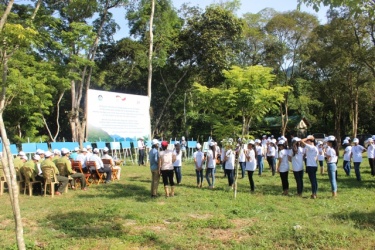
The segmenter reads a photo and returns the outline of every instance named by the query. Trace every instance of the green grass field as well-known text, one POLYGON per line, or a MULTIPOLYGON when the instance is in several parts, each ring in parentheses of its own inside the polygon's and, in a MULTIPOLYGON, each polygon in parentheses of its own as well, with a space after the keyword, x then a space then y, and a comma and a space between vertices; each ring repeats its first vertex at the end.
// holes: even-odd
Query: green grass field
MULTIPOLYGON (((304 178, 305 188, 303 198, 295 196, 296 187, 292 171, 289 175, 290 189, 290 196, 282 196, 281 182, 279 176, 272 177, 268 167, 262 177, 255 175, 256 191, 252 195, 249 191, 249 183, 247 178, 238 180, 238 199, 234 199, 233 192, 227 190, 227 180, 223 178, 223 172, 218 168, 215 190, 208 190, 206 182, 203 189, 196 188, 195 172, 191 163, 185 163, 182 168, 183 178, 183 185, 176 187, 176 197, 164 198, 162 185, 158 186, 160 197, 156 199, 150 199, 150 185, 151 175, 148 167, 123 166, 121 180, 110 184, 91 185, 88 191, 71 191, 56 198, 37 196, 32 197, 20 195, 21 210, 24 226, 24 236, 28 249, 258 249, 375 249, 375 208, 374 204, 375 190, 375 178, 370 173, 366 157, 361 167, 363 182, 356 182, 353 170, 351 177, 346 177, 342 168, 341 160, 338 169, 338 198, 332 198, 327 174, 323 175, 318 174, 318 200, 310 199, 310 184, 306 173, 304 178)), ((16 249, 13 217, 7 192, 0 199, 0 249, 16 249)))

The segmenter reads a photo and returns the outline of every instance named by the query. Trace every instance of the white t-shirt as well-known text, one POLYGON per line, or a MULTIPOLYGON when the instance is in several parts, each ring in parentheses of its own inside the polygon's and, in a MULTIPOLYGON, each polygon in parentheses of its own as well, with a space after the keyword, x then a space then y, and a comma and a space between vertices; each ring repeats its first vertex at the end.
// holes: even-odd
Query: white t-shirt
POLYGON ((322 147, 318 147, 317 145, 318 151, 318 161, 324 161, 325 157, 323 152, 323 148, 322 147))
POLYGON ((370 144, 367 149, 367 154, 369 159, 372 158, 374 158, 375 156, 374 152, 375 148, 373 144, 370 144))
POLYGON ((352 146, 347 146, 345 149, 343 159, 345 161, 350 161, 351 159, 352 146))
POLYGON ((245 151, 243 147, 243 145, 239 150, 238 162, 245 162, 246 160, 245 155, 245 151))
POLYGON ((173 155, 173 151, 168 149, 167 150, 159 152, 159 157, 161 160, 161 170, 171 170, 175 169, 173 167, 172 159, 173 155))
POLYGON ((278 159, 279 157, 279 149, 277 146, 275 149, 275 158, 278 159))
POLYGON ((225 150, 224 146, 221 150, 220 160, 223 162, 225 158, 225 150))
POLYGON ((144 149, 144 144, 143 140, 138 140, 137 143, 138 149, 141 149, 139 150, 144 149))
POLYGON ((213 159, 213 152, 210 148, 207 152, 207 168, 215 168, 216 164, 216 160, 213 159))
POLYGON ((337 159, 338 159, 336 152, 333 148, 329 147, 328 146, 326 152, 327 160, 329 156, 330 158, 331 159, 326 162, 328 163, 337 163, 337 159))
POLYGON ((296 153, 293 157, 293 150, 289 150, 289 156, 291 156, 292 158, 292 167, 293 171, 298 172, 303 170, 303 165, 304 149, 300 147, 299 146, 296 153))
POLYGON ((279 151, 279 162, 280 160, 279 172, 288 172, 289 170, 288 154, 288 150, 287 149, 283 149, 279 151))
POLYGON ((203 163, 204 157, 204 153, 200 150, 195 152, 194 152, 193 156, 195 160, 195 168, 197 169, 199 167, 204 169, 205 167, 203 163))
POLYGON ((263 156, 263 147, 262 147, 258 145, 259 146, 256 146, 257 155, 263 156))
POLYGON ((313 145, 306 144, 305 146, 306 162, 306 166, 311 167, 317 167, 317 160, 318 152, 317 148, 313 145))
POLYGON ((173 154, 176 158, 175 162, 173 164, 174 167, 181 167, 182 165, 182 153, 181 149, 177 155, 176 149, 175 151, 174 149, 173 154))
POLYGON ((362 146, 360 145, 356 145, 352 147, 352 150, 353 162, 362 162, 362 154, 365 150, 366 149, 362 146))
POLYGON ((276 151, 275 147, 274 147, 270 145, 269 144, 267 151, 267 156, 271 156, 275 157, 276 151))
POLYGON ((226 157, 227 159, 225 163, 225 169, 229 169, 233 170, 234 169, 235 159, 235 152, 229 149, 229 150, 226 151, 226 157))
POLYGON ((252 148, 251 150, 246 150, 245 154, 246 156, 245 170, 248 171, 255 171, 257 167, 257 162, 255 156, 255 152, 252 148), (249 156, 249 160, 248 158, 249 156))

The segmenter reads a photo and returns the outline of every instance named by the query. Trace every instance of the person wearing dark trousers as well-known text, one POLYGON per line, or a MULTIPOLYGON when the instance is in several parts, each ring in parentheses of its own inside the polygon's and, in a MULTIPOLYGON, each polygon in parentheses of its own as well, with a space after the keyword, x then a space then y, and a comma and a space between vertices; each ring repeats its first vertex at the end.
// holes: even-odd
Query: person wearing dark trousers
POLYGON ((308 136, 308 137, 301 140, 301 145, 305 145, 306 155, 306 171, 308 175, 310 180, 312 193, 311 196, 312 199, 316 199, 317 197, 318 184, 316 176, 318 166, 317 163, 318 150, 315 145, 315 138, 311 135, 308 136))
POLYGON ((289 187, 288 177, 289 169, 288 155, 288 151, 286 148, 285 141, 281 139, 278 143, 279 150, 279 159, 277 169, 277 171, 280 175, 281 181, 282 183, 283 195, 288 195, 289 187))
POLYGON ((375 150, 374 143, 372 138, 368 138, 367 142, 368 142, 367 152, 368 156, 369 165, 371 170, 371 175, 374 176, 375 176, 375 150))
POLYGON ((138 147, 139 156, 138 159, 138 163, 139 167, 141 165, 145 165, 144 163, 145 147, 144 141, 143 138, 139 138, 137 143, 138 147))
POLYGON ((275 174, 275 166, 276 148, 276 140, 274 139, 272 139, 268 142, 267 147, 267 161, 272 172, 273 177, 275 174))
POLYGON ((175 143, 175 148, 173 152, 173 154, 175 158, 175 160, 173 164, 175 174, 177 183, 178 185, 181 184, 182 178, 181 168, 182 166, 182 156, 183 154, 181 150, 180 144, 177 140, 175 143))
MULTIPOLYGON (((96 148, 93 150, 93 154, 90 156, 89 161, 95 161, 96 163, 97 168, 100 173, 105 173, 106 175, 106 179, 105 183, 110 183, 112 178, 112 170, 110 167, 104 166, 102 159, 99 156, 99 150, 100 149, 96 148)), ((91 171, 95 171, 94 167, 89 170, 91 171)))
POLYGON ((247 148, 245 151, 246 162, 245 163, 245 169, 247 172, 250 185, 250 192, 254 192, 255 190, 255 186, 253 178, 253 175, 257 167, 257 151, 255 147, 255 142, 252 140, 251 139, 248 143, 247 148))
POLYGON ((289 150, 289 154, 288 158, 291 163, 292 161, 292 168, 296 183, 297 189, 297 194, 298 196, 302 196, 303 192, 303 177, 304 173, 303 164, 304 151, 300 144, 301 139, 295 136, 292 140, 292 147, 290 151, 289 150))
POLYGON ((343 168, 346 174, 346 176, 350 176, 351 167, 352 147, 349 142, 349 140, 345 139, 343 142, 344 151, 343 160, 343 168))
MULTIPOLYGON (((225 172, 228 179, 228 183, 229 189, 233 189, 234 185, 234 174, 235 156, 235 151, 229 149, 226 151, 225 160, 226 164, 225 165, 225 172)), ((243 151, 242 147, 240 150, 243 151)))
POLYGON ((162 141, 161 146, 161 151, 159 154, 159 162, 158 166, 159 168, 159 172, 162 176, 163 184, 164 184, 165 196, 167 197, 174 196, 175 189, 174 185, 173 174, 174 167, 173 169, 173 163, 175 160, 175 158, 173 154, 173 151, 168 149, 168 142, 166 141, 162 141), (170 185, 170 190, 169 188, 170 185))

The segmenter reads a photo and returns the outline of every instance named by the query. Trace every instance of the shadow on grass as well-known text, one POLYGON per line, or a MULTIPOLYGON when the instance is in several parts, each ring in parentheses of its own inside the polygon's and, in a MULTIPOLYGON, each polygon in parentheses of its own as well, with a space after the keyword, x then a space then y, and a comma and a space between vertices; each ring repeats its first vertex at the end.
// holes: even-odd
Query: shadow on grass
POLYGON ((138 185, 132 184, 113 183, 109 184, 104 184, 96 185, 94 186, 98 193, 91 194, 90 191, 78 195, 85 199, 90 198, 98 198, 98 196, 105 198, 113 199, 118 198, 123 198, 134 197, 137 201, 142 202, 146 201, 150 199, 150 190, 138 185))
POLYGON ((355 212, 345 213, 338 213, 333 215, 333 217, 343 222, 343 223, 347 223, 350 221, 354 222, 359 229, 369 229, 373 230, 375 226, 375 211, 367 212, 353 211, 355 212))

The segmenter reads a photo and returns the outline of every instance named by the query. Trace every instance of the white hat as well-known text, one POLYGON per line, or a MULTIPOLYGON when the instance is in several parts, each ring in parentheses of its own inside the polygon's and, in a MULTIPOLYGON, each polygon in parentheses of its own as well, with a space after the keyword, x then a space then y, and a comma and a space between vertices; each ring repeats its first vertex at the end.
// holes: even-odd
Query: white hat
POLYGON ((343 142, 343 145, 346 144, 350 143, 349 142, 346 138, 343 142))
POLYGON ((310 135, 309 134, 306 138, 306 139, 311 140, 315 140, 314 136, 310 135))
POLYGON ((98 154, 99 153, 99 149, 97 148, 96 147, 93 151, 93 153, 98 154))
POLYGON ((369 142, 373 142, 373 139, 372 138, 368 138, 367 142, 368 141, 369 142))
POLYGON ((185 137, 183 135, 181 139, 184 140, 185 140, 185 137))
POLYGON ((92 146, 91 145, 87 145, 86 148, 87 149, 92 149, 92 146))
POLYGON ((372 139, 375 140, 375 135, 372 135, 372 139))
POLYGON ((331 135, 329 136, 328 136, 327 140, 330 141, 335 141, 336 137, 335 139, 335 136, 331 135))
POLYGON ((344 139, 349 141, 350 139, 350 137, 347 137, 344 139))
POLYGON ((359 139, 358 138, 354 138, 353 141, 353 143, 359 143, 359 139))
POLYGON ((266 138, 268 136, 264 135, 263 134, 262 138, 266 138))
POLYGON ((35 154, 34 154, 32 158, 34 159, 32 160, 35 160, 39 161, 41 159, 39 155, 35 154))
POLYGON ((278 145, 284 145, 285 143, 285 141, 283 140, 279 140, 278 143, 278 145))
POLYGON ((86 148, 82 148, 81 151, 82 152, 87 152, 87 149, 86 148))
POLYGON ((317 144, 319 145, 323 145, 323 142, 322 141, 318 141, 317 144))
POLYGON ((66 154, 70 153, 69 149, 65 148, 62 148, 61 151, 61 153, 65 155, 66 154))
POLYGON ((271 139, 271 142, 275 144, 276 144, 276 139, 271 139))
POLYGON ((215 146, 215 142, 211 141, 210 143, 209 141, 209 146, 215 146))
POLYGON ((328 137, 325 137, 323 140, 323 142, 328 142, 328 137))
POLYGON ((181 143, 179 141, 175 141, 174 144, 175 145, 179 145, 181 143))
POLYGON ((23 155, 19 158, 26 160, 27 162, 28 158, 26 155, 25 155, 23 155))
POLYGON ((261 143, 261 140, 259 139, 255 139, 255 143, 261 143))
POLYGON ((159 140, 155 139, 152 140, 152 145, 160 144, 159 140))
POLYGON ((295 137, 291 140, 297 142, 301 141, 301 138, 297 137, 295 137))
POLYGON ((248 144, 254 145, 255 143, 255 141, 253 140, 249 140, 248 144))
POLYGON ((75 147, 74 150, 74 152, 78 152, 79 151, 79 147, 75 147))
POLYGON ((201 147, 202 147, 200 143, 197 143, 196 147, 197 149, 201 149, 201 147))
POLYGON ((36 154, 40 155, 41 154, 45 154, 44 150, 40 149, 37 149, 36 154))
POLYGON ((287 140, 285 136, 281 136, 281 139, 285 141, 287 140))
POLYGON ((104 147, 103 150, 103 152, 108 152, 109 150, 109 148, 108 147, 104 147))
POLYGON ((45 152, 45 157, 48 158, 52 156, 53 156, 52 152, 48 151, 45 152))
POLYGON ((53 152, 55 155, 61 155, 61 153, 59 149, 54 149, 53 152))
POLYGON ((18 154, 20 156, 25 156, 26 155, 25 152, 21 151, 19 151, 18 154))

